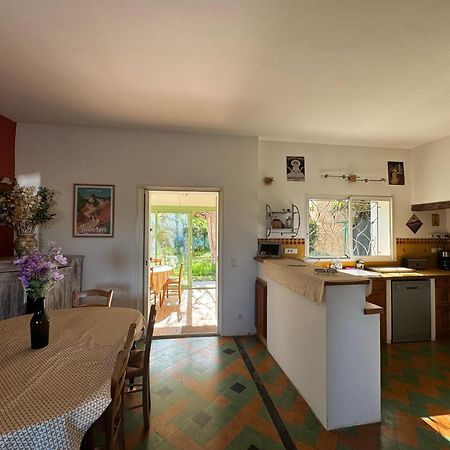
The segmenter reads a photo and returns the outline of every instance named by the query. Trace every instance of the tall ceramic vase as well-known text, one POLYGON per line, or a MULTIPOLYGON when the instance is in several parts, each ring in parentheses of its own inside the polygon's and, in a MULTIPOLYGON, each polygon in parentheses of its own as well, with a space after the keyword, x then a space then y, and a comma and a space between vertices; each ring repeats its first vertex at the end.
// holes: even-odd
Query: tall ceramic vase
POLYGON ((14 242, 14 249, 16 253, 19 257, 25 254, 30 253, 38 247, 38 243, 34 233, 30 233, 28 234, 18 234, 14 242))
POLYGON ((39 298, 34 300, 34 313, 31 319, 30 323, 31 345, 31 349, 39 349, 43 348, 47 346, 49 341, 49 318, 45 310, 45 298, 39 298))

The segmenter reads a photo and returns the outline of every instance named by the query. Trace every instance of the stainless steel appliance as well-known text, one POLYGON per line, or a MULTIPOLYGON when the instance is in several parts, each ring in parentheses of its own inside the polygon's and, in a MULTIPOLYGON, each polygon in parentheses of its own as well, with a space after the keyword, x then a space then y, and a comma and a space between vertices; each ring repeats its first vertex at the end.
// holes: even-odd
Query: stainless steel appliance
POLYGON ((440 269, 446 270, 450 270, 450 251, 440 251, 438 254, 438 265, 440 269))
POLYGON ((403 342, 426 341, 431 340, 431 305, 430 284, 430 280, 409 280, 407 281, 392 281, 392 342, 403 342))

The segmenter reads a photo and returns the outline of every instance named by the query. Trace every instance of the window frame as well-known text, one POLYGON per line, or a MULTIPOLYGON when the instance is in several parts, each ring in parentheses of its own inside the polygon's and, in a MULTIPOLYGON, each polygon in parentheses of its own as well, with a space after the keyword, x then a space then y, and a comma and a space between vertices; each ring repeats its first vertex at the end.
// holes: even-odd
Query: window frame
POLYGON ((362 259, 366 261, 378 261, 395 260, 394 235, 394 227, 393 208, 394 196, 380 196, 358 195, 319 195, 307 195, 306 202, 306 214, 305 218, 306 228, 305 232, 306 236, 305 243, 305 258, 309 260, 318 261, 326 261, 336 259, 354 261, 362 259), (309 252, 309 204, 310 200, 348 200, 348 206, 347 210, 348 218, 348 232, 347 240, 349 248, 345 252, 350 256, 330 257, 311 256, 309 252), (353 255, 353 239, 351 232, 353 229, 353 220, 351 212, 352 202, 357 200, 368 201, 389 201, 389 211, 390 219, 389 223, 390 243, 390 255, 363 256, 357 255, 358 256, 353 255))

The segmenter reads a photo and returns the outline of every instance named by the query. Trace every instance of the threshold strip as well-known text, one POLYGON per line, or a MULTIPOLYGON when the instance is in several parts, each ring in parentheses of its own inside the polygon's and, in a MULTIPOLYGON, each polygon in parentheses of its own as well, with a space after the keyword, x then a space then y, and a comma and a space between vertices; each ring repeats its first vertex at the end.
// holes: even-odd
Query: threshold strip
POLYGON ((239 337, 234 337, 234 340, 242 358, 256 386, 261 398, 284 446, 288 450, 295 450, 296 446, 285 425, 268 392, 262 380, 257 372, 246 351, 240 341, 239 337))

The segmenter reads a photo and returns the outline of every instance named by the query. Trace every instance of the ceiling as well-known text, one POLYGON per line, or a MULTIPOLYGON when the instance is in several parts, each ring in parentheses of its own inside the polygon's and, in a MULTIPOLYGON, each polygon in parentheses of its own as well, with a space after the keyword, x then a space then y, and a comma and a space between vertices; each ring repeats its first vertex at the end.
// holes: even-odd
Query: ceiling
POLYGON ((165 129, 259 136, 265 138, 326 143, 402 147, 409 148, 450 135, 450 1, 444 0, 135 0, 80 0, 0 1, 0 113, 20 123, 31 123, 165 129))

